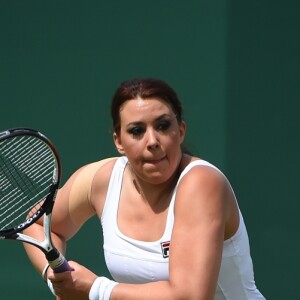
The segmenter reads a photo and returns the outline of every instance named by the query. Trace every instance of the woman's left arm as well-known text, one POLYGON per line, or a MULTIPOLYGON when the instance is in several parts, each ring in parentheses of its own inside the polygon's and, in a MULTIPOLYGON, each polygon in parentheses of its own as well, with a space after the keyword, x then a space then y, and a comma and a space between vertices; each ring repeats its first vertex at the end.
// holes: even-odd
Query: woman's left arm
POLYGON ((174 254, 170 258, 170 281, 180 283, 180 294, 184 297, 183 293, 187 293, 187 299, 214 299, 217 282, 220 269, 226 224, 230 215, 230 208, 229 201, 232 201, 234 196, 228 182, 222 173, 210 167, 204 166, 199 166, 193 168, 182 180, 177 193, 177 197, 175 207, 175 221, 170 253, 174 254))

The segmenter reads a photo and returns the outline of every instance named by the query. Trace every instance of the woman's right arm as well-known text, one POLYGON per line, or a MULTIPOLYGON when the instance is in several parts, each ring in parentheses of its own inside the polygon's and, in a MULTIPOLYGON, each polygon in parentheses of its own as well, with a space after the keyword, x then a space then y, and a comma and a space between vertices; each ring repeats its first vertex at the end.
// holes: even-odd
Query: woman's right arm
MULTIPOLYGON (((66 250, 66 241, 73 237, 85 222, 95 214, 95 210, 91 204, 90 199, 93 179, 98 170, 105 164, 113 158, 109 158, 101 161, 84 166, 75 172, 67 181, 62 188, 58 191, 53 210, 51 226, 53 242, 55 246, 61 253, 65 254, 66 250)), ((24 243, 25 251, 34 266, 40 274, 47 264, 47 261, 43 253, 37 248, 29 244, 24 243)), ((24 233, 39 240, 43 240, 44 236, 42 218, 25 230, 24 233)))

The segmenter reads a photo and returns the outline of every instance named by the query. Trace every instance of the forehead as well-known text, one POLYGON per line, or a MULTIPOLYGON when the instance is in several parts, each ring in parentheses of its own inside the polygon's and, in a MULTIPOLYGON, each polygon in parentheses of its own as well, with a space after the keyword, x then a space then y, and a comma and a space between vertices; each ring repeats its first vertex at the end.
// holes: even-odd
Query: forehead
POLYGON ((166 114, 171 114, 172 112, 170 105, 163 100, 156 98, 143 99, 141 98, 136 98, 127 101, 121 106, 120 110, 120 114, 121 118, 126 117, 133 117, 144 116, 148 115, 149 116, 153 115, 166 114))

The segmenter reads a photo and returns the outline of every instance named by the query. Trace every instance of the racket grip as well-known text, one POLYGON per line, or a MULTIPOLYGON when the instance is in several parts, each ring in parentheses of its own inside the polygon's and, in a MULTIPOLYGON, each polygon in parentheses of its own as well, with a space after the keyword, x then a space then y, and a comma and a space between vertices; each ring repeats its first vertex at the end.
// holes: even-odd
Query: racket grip
POLYGON ((69 264, 65 257, 60 253, 59 254, 58 258, 57 258, 53 260, 48 260, 49 265, 53 270, 55 273, 59 273, 67 271, 72 271, 74 270, 69 264))

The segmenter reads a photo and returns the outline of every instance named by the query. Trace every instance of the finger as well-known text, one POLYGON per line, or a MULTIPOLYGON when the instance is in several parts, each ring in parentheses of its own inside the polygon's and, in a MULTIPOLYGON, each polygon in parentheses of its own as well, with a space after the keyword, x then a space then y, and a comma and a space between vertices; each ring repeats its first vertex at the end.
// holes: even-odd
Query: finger
POLYGON ((64 271, 66 272, 59 273, 49 272, 48 277, 48 279, 52 281, 53 282, 61 282, 67 280, 72 277, 71 274, 72 271, 64 271))

